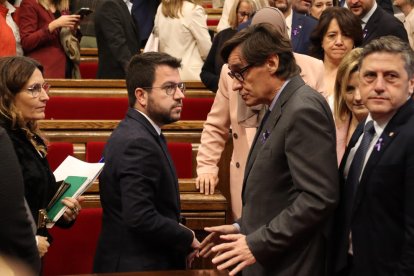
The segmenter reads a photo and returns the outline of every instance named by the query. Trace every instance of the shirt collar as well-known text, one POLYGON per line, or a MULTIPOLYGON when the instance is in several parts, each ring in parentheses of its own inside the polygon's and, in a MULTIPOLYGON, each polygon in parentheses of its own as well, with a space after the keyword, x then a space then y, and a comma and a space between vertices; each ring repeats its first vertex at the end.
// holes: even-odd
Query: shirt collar
POLYGON ((374 3, 374 4, 370 11, 362 18, 361 17, 362 24, 361 24, 363 28, 364 29, 368 21, 377 8, 378 5, 377 4, 375 0, 374 3))
POLYGON ((272 111, 278 99, 286 86, 290 81, 290 79, 287 79, 283 84, 280 89, 276 92, 276 94, 269 107, 269 110, 272 111))
POLYGON ((137 111, 145 117, 151 124, 154 128, 158 135, 162 134, 161 133, 161 128, 157 125, 155 124, 151 118, 141 111, 136 109, 135 110, 137 111))
POLYGON ((293 18, 292 13, 293 15, 293 10, 291 10, 291 12, 285 19, 286 24, 288 29, 288 34, 289 38, 291 37, 292 23, 293 18))
POLYGON ((15 12, 16 10, 16 8, 7 1, 4 3, 4 4, 7 9, 9 10, 8 13, 11 14, 15 12))
POLYGON ((128 9, 131 14, 132 6, 132 2, 129 0, 123 0, 127 6, 128 9))
POLYGON ((387 121, 381 123, 381 124, 372 119, 371 114, 368 114, 367 118, 364 125, 366 125, 367 122, 372 121, 373 121, 374 125, 375 132, 378 136, 379 138, 382 134, 387 125, 391 119, 390 117, 387 121))

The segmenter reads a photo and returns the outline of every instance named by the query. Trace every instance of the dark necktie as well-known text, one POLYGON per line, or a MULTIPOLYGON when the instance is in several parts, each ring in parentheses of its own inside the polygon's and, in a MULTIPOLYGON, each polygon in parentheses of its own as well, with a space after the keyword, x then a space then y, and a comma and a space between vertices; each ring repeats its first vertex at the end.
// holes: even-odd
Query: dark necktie
POLYGON ((361 175, 362 169, 366 155, 367 151, 375 133, 374 123, 371 119, 364 127, 364 131, 363 135, 362 140, 356 152, 350 167, 348 174, 347 181, 347 185, 352 185, 349 187, 352 191, 352 199, 356 192, 357 188, 359 184, 359 180, 361 175))
POLYGON ((176 194, 177 202, 180 202, 179 190, 178 181, 176 170, 168 149, 166 139, 162 132, 159 134, 161 145, 166 155, 175 183, 175 189, 177 192, 176 194))
POLYGON ((165 136, 164 137, 163 133, 160 133, 160 138, 161 142, 163 142, 166 147, 167 145, 167 144, 165 136))
POLYGON ((268 109, 263 117, 259 127, 258 130, 259 134, 260 133, 263 127, 269 116, 271 112, 271 111, 272 110, 268 109))
POLYGON ((159 136, 160 137, 161 145, 164 151, 165 152, 169 163, 175 179, 176 177, 177 179, 176 174, 175 167, 169 152, 166 139, 162 132, 159 136))

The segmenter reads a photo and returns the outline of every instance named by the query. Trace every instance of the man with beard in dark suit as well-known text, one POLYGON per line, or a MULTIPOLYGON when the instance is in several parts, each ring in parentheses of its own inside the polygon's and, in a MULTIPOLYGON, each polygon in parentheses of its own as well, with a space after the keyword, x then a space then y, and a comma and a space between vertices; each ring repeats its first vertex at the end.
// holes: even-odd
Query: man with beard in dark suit
POLYGON ((361 26, 363 30, 363 45, 365 45, 374 39, 378 38, 382 36, 393 35, 398 37, 404 41, 408 42, 408 38, 407 33, 404 27, 402 22, 379 6, 375 0, 346 0, 347 7, 357 16, 361 19, 361 26))
POLYGON ((180 209, 180 198, 175 168, 167 148, 165 138, 161 131, 161 126, 180 120, 185 89, 179 74, 180 61, 168 54, 152 52, 134 56, 130 63, 126 81, 130 106, 125 117, 113 132, 104 150, 105 165, 100 177, 100 197, 103 210, 102 230, 99 238, 94 265, 94 272, 113 272, 184 269, 190 265, 195 252, 199 244, 193 231, 181 224, 180 209))

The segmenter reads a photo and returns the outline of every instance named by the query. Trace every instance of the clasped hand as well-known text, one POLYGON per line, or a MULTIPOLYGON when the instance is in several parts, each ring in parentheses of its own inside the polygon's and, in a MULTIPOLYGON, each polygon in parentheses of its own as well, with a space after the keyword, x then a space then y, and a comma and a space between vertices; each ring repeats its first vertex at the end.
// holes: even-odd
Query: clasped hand
POLYGON ((221 225, 223 226, 210 227, 206 227, 205 230, 210 233, 203 241, 200 246, 200 256, 206 258, 215 253, 215 256, 212 260, 213 264, 217 265, 218 270, 230 269, 229 275, 235 275, 247 266, 254 264, 256 260, 247 244, 245 235, 239 233, 239 231, 234 225, 221 225))

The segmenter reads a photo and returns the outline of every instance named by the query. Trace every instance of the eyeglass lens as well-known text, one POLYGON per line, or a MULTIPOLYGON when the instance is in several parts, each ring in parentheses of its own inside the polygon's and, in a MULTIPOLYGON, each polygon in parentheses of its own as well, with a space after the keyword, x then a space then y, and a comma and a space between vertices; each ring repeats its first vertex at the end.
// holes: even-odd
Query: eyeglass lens
POLYGON ((43 87, 46 93, 48 93, 51 85, 50 84, 45 82, 46 83, 42 83, 44 84, 37 83, 33 85, 27 89, 32 95, 34 97, 38 97, 41 92, 43 87))

